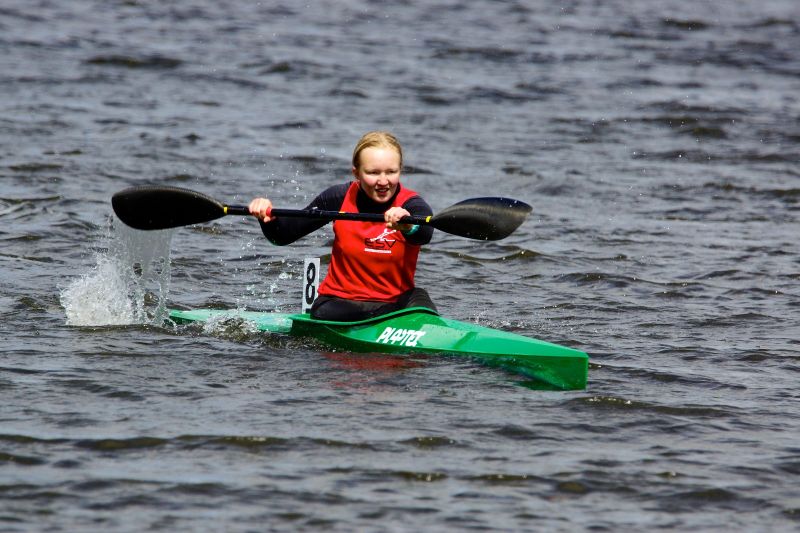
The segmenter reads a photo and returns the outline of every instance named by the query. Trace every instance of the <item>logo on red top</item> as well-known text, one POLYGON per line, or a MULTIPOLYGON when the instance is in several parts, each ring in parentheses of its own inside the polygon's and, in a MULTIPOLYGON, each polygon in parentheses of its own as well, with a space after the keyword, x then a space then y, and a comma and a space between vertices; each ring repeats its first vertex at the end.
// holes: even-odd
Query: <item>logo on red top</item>
POLYGON ((363 239, 365 247, 363 251, 375 253, 383 253, 390 254, 392 247, 396 244, 397 240, 392 238, 386 238, 397 232, 395 230, 383 229, 382 233, 376 237, 363 239))

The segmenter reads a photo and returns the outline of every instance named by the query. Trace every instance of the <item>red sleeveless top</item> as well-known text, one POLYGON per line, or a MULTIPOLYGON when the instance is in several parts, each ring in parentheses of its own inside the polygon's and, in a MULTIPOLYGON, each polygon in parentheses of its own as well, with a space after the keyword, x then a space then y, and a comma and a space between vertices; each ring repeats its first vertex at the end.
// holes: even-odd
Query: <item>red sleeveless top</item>
MULTIPOLYGON (((335 236, 328 272, 319 289, 319 294, 353 300, 393 302, 403 293, 414 288, 414 278, 420 246, 408 243, 401 231, 388 229, 384 222, 372 222, 337 220, 332 224, 335 236)), ((359 183, 355 180, 349 187, 340 210, 344 212, 357 212, 356 198, 359 190, 359 183)), ((402 186, 393 202, 387 208, 401 206, 409 199, 419 194, 402 186)))

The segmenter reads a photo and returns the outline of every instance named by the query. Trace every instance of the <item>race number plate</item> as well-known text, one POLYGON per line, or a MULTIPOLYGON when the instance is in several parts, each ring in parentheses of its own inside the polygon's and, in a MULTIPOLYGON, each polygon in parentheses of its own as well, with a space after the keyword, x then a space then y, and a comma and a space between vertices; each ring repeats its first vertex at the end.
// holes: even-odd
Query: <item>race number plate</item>
POLYGON ((320 258, 307 258, 304 261, 303 280, 302 313, 308 313, 318 294, 319 282, 320 258))

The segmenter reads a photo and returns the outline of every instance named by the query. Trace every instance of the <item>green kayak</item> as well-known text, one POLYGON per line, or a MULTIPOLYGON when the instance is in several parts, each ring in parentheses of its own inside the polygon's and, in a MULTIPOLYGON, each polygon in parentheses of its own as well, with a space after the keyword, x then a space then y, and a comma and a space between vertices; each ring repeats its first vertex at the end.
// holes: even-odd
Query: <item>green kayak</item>
POLYGON ((261 331, 314 338, 337 349, 355 352, 452 354, 469 356, 487 365, 504 368, 560 390, 578 390, 586 388, 588 369, 588 356, 584 352, 535 339, 478 325, 445 318, 426 308, 409 308, 371 319, 354 322, 334 322, 311 319, 310 315, 236 310, 171 310, 169 316, 175 323, 184 324, 228 317, 240 318, 254 324, 261 331))

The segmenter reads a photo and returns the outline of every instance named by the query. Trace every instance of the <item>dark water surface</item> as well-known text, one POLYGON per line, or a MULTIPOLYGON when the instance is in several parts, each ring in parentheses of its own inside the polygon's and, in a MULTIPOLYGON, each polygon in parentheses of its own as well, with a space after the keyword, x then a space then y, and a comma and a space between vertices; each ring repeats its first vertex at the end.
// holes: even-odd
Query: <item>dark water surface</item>
POLYGON ((800 18, 796 0, 725 2, 339 1, 335 2, 3 0, 0 17, 0 531, 213 531, 312 530, 359 531, 796 530, 800 517, 800 356, 798 226, 800 207, 800 18), (580 348, 592 357, 587 390, 553 393, 529 389, 511 374, 459 358, 380 358, 331 353, 310 342, 254 334, 244 325, 206 330, 160 326, 163 306, 297 310, 302 258, 327 254, 331 233, 326 229, 286 249, 268 245, 254 222, 234 217, 165 234, 140 234, 113 226, 109 199, 114 192, 136 184, 182 185, 237 204, 266 193, 283 207, 300 207, 325 186, 346 181, 351 148, 362 132, 378 128, 395 131, 407 149, 405 183, 424 194, 435 211, 472 196, 506 195, 534 205, 532 218, 509 239, 486 244, 438 233, 422 254, 417 282, 429 289, 443 314, 580 348), (135 264, 144 282, 123 276, 135 264))

